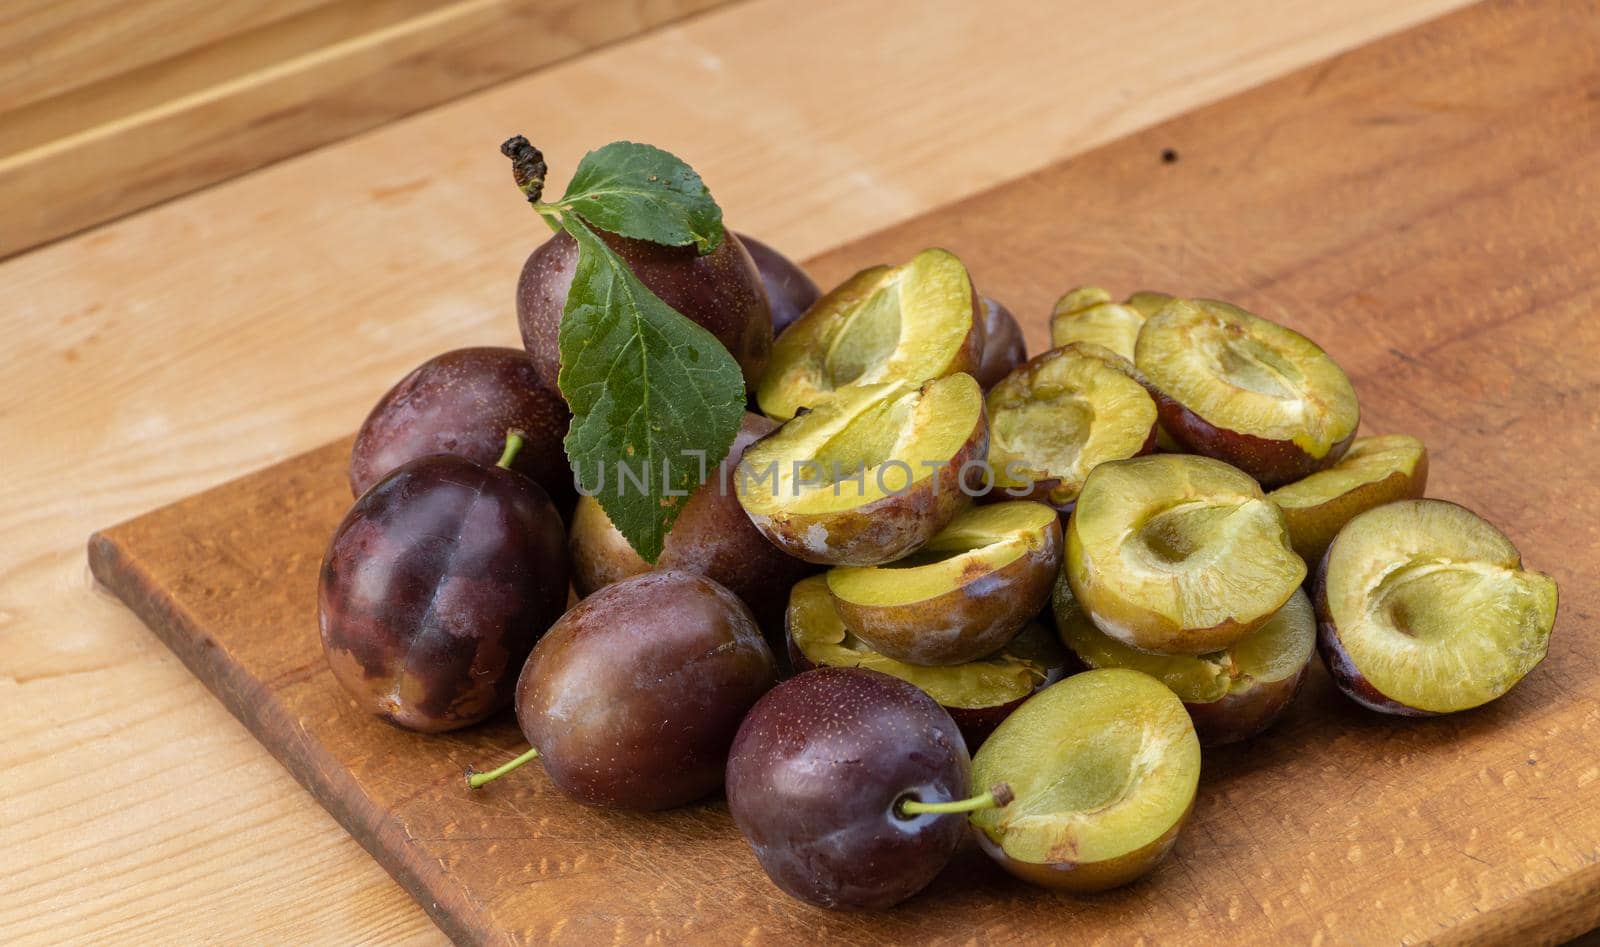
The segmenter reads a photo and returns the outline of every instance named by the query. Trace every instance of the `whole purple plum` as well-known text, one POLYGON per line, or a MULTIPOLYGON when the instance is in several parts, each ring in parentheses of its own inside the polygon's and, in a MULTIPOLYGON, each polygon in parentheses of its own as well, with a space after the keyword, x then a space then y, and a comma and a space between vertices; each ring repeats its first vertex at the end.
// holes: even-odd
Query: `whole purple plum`
POLYGON ((336 530, 322 564, 318 598, 321 639, 333 675, 363 709, 403 729, 438 733, 478 722, 510 704, 518 674, 535 644, 561 613, 567 597, 569 568, 560 516, 540 486, 507 466, 515 450, 509 446, 500 465, 487 465, 456 455, 435 454, 406 463, 362 494, 336 530))
POLYGON ((477 347, 450 351, 430 359, 406 375, 377 402, 357 434, 350 461, 349 480, 356 497, 396 468, 420 457, 438 453, 455 454, 484 465, 494 464, 501 453, 508 429, 522 430, 526 441, 511 468, 537 481, 564 514, 569 513, 576 497, 571 470, 562 446, 571 416, 556 387, 542 382, 533 359, 520 349, 477 347))

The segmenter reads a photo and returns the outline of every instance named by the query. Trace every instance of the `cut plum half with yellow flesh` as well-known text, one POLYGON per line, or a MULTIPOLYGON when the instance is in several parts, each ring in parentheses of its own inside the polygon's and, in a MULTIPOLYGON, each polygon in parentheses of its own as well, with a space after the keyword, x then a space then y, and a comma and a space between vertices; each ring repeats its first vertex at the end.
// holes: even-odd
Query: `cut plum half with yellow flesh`
POLYGON ((1189 711, 1203 746, 1221 745, 1247 739, 1265 730, 1283 714, 1299 691, 1316 648, 1316 618, 1307 593, 1297 589, 1285 605, 1257 630, 1225 650, 1194 656, 1152 654, 1129 647, 1099 630, 1081 609, 1064 578, 1055 587, 1052 604, 1057 631, 1064 646, 1087 668, 1130 668, 1156 677, 1177 694, 1189 711))
POLYGON ((787 553, 810 562, 831 565, 873 565, 898 559, 929 540, 970 502, 961 481, 986 455, 988 438, 982 391, 970 375, 958 374, 928 382, 918 389, 894 384, 854 387, 822 406, 799 416, 747 449, 734 480, 739 500, 756 529, 787 553))
MULTIPOLYGON (((1095 287, 1084 287, 1067 292, 1057 301, 1051 319, 1052 347, 1082 343, 1100 345, 1133 362, 1137 337, 1145 321, 1175 298, 1165 293, 1146 291, 1134 292, 1124 303, 1116 303, 1106 290, 1095 287)), ((1157 424, 1156 447, 1165 452, 1183 452, 1183 447, 1157 424)))
POLYGON ((1301 334, 1227 303, 1210 300, 1174 300, 1145 322, 1135 346, 1135 363, 1155 393, 1163 427, 1190 451, 1230 462, 1269 487, 1294 481, 1335 463, 1348 447, 1360 422, 1356 393, 1344 372, 1322 349, 1301 334))
POLYGON ((1304 579, 1307 565, 1290 547, 1284 517, 1252 478, 1223 462, 1201 456, 1160 454, 1100 464, 1090 473, 1068 525, 1064 569, 1073 594, 1099 629, 1130 647, 1159 654, 1200 654, 1225 649, 1249 635, 1283 607, 1304 579))
POLYGON ((1146 320, 1173 298, 1163 293, 1147 292, 1135 293, 1122 303, 1115 302, 1106 290, 1096 287, 1083 287, 1069 291, 1057 300, 1051 316, 1051 345, 1057 348, 1076 343, 1089 343, 1102 346, 1131 361, 1134 357, 1137 337, 1146 320))
POLYGON ((1518 550, 1496 527, 1464 507, 1441 500, 1401 500, 1359 514, 1339 532, 1322 564, 1318 584, 1319 651, 1339 688, 1358 703, 1381 712, 1415 716, 1445 714, 1480 706, 1505 694, 1545 658, 1557 610, 1558 590, 1552 577, 1524 569, 1518 550))
POLYGON ((1201 766, 1201 752, 1194 725, 1179 698, 1156 678, 1128 669, 1103 669, 1076 674, 1035 694, 1001 723, 973 758, 973 785, 1008 784, 1015 798, 1006 807, 980 810, 971 815, 981 848, 1009 872, 1033 884, 1085 894, 1129 883, 1152 870, 1171 849, 1193 808, 1201 766))
POLYGON ((1426 488, 1429 461, 1422 441, 1402 434, 1357 438, 1335 465, 1270 492, 1267 496, 1285 512, 1292 546, 1314 568, 1342 527, 1352 518, 1367 510, 1396 500, 1422 497, 1426 488))
POLYGON ((1155 447, 1157 411, 1153 398, 1136 377, 1131 363, 1100 345, 1077 343, 1043 353, 1016 369, 989 392, 987 403, 990 426, 989 468, 991 489, 997 495, 1037 500, 1070 512, 1089 472, 1100 463, 1149 453, 1155 447))
POLYGON ((885 673, 914 684, 947 709, 972 748, 976 748, 993 729, 1028 696, 1061 678, 1067 655, 1054 635, 1038 622, 1031 622, 996 653, 966 663, 947 666, 922 666, 899 661, 878 652, 844 625, 822 575, 800 581, 791 591, 786 623, 789 656, 799 672, 817 667, 860 667, 885 673))
POLYGON ((1016 501, 966 509, 911 556, 880 566, 835 568, 826 573, 827 586, 846 626, 875 650, 896 660, 919 665, 954 665, 976 660, 999 650, 1045 607, 1062 555, 1062 534, 1058 513, 1044 504, 1016 501))
POLYGON ((942 249, 927 249, 899 267, 879 266, 863 270, 817 301, 775 341, 767 369, 757 389, 757 399, 763 413, 779 421, 789 420, 804 408, 815 408, 853 388, 889 383, 916 385, 933 378, 976 370, 983 355, 983 309, 965 267, 956 256, 942 249))

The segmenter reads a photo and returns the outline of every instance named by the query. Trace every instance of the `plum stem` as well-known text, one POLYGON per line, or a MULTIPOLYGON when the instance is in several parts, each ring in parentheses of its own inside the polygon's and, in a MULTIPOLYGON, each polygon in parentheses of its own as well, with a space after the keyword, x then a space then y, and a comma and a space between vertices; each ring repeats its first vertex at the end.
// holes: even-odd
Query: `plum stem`
POLYGON ((516 135, 502 143, 500 151, 512 161, 514 180, 528 202, 555 232, 563 231, 563 220, 561 214, 568 206, 565 202, 550 204, 541 201, 543 188, 546 182, 548 167, 541 152, 522 135, 516 135))
POLYGON ((504 450, 495 466, 508 470, 524 445, 526 436, 520 429, 508 429, 504 450))
POLYGON ((502 143, 500 152, 512 161, 514 180, 530 204, 539 205, 548 168, 541 151, 533 146, 525 136, 516 135, 502 143))
POLYGON ((923 802, 913 799, 902 801, 897 808, 903 816, 912 816, 923 814, 950 814, 971 812, 985 809, 1002 807, 1010 803, 1015 796, 1007 783, 998 783, 989 790, 979 795, 960 800, 941 802, 923 802))
POLYGON ((516 769, 530 760, 538 758, 540 754, 536 748, 531 748, 519 756, 488 772, 482 773, 475 773, 469 768, 467 772, 467 782, 470 789, 475 789, 516 769))

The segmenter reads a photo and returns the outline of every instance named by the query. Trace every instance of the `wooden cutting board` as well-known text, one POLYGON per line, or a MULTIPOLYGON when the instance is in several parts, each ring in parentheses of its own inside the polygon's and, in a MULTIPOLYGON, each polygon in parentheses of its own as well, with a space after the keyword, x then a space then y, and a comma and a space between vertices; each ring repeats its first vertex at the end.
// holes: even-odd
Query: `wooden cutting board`
POLYGON ((1600 607, 1600 322, 1600 21, 1589 4, 1484 5, 1367 47, 829 254, 812 265, 821 282, 940 243, 967 260, 981 288, 1021 315, 1037 352, 1053 297, 1079 283, 1226 297, 1311 334, 1348 369, 1362 398, 1366 431, 1415 433, 1433 451, 1431 494, 1461 501, 1504 527, 1532 565, 1557 577, 1563 600, 1549 659, 1504 700, 1475 712, 1425 722, 1382 718, 1343 701, 1318 667, 1284 723, 1251 744, 1208 752, 1196 816, 1168 863, 1144 883, 1091 899, 1053 895, 1014 883, 970 849, 923 895, 887 914, 831 914, 782 897, 763 876, 718 802, 651 816, 586 809, 557 794, 536 767, 469 796, 459 774, 521 749, 510 720, 438 738, 401 733, 360 715, 327 673, 317 640, 314 593, 322 547, 350 501, 342 474, 348 443, 336 443, 93 536, 89 551, 93 572, 136 611, 458 942, 889 942, 1210 940, 1354 942, 1556 940, 1600 925, 1600 651, 1593 620, 1600 607))

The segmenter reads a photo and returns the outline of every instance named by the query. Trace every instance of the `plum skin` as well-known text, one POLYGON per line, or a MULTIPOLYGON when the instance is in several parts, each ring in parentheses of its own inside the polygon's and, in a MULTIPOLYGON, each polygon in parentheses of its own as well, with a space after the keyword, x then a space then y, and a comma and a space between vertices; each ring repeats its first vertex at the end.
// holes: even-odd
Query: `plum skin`
MULTIPOLYGON (((732 232, 727 232, 715 251, 701 257, 693 246, 671 247, 596 230, 597 235, 627 264, 636 277, 671 308, 710 331, 738 360, 748 388, 754 388, 766 365, 772 342, 772 317, 760 274, 746 249, 732 232)), ((517 288, 517 314, 525 347, 534 360, 541 380, 555 388, 559 371, 558 330, 578 259, 576 240, 564 232, 554 235, 530 254, 521 272, 517 288)))
POLYGON ((775 660, 747 608, 733 593, 701 575, 667 571, 648 573, 613 584, 579 603, 552 626, 528 660, 516 685, 516 715, 525 737, 539 750, 548 777, 562 792, 587 805, 641 810, 677 807, 711 794, 722 785, 728 749, 746 712, 778 680, 775 660))
POLYGON ((321 567, 318 595, 320 636, 333 675, 363 709, 399 727, 420 732, 441 732, 478 722, 510 704, 517 673, 541 636, 560 614, 566 600, 569 572, 560 517, 541 487, 521 474, 451 455, 431 455, 403 465, 361 496, 336 530, 321 567))
POLYGON ((414 369, 382 396, 362 424, 352 448, 348 474, 353 495, 359 497, 377 481, 406 462, 434 453, 456 454, 486 465, 493 465, 502 453, 508 429, 522 430, 526 442, 510 467, 536 480, 566 517, 577 496, 563 446, 571 415, 558 390, 540 379, 534 360, 521 349, 474 346, 440 354, 414 369))
POLYGON ((777 426, 762 416, 747 413, 724 462, 688 499, 668 535, 654 567, 644 561, 618 531, 594 499, 580 501, 569 535, 574 585, 583 597, 622 579, 656 569, 687 571, 705 575, 734 592, 748 605, 761 625, 775 634, 787 604, 789 588, 817 568, 791 556, 768 541, 750 521, 736 498, 734 469, 746 448, 777 426))
POLYGON ((769 245, 746 234, 739 233, 738 237, 749 254, 759 273, 766 292, 771 312, 772 329, 774 338, 795 321, 821 297, 821 290, 808 274, 788 257, 769 245))
POLYGON ((997 569, 962 576, 963 583, 931 599, 899 605, 861 605, 835 597, 835 604, 846 626, 880 653, 905 663, 932 666, 963 664, 991 655, 1011 641, 1048 603, 1063 557, 1063 533, 1058 520, 1051 520, 1038 547, 1029 548, 1020 558, 997 569))
POLYGON ((1243 741, 1258 735, 1272 726, 1291 705, 1303 686, 1309 665, 1305 665, 1289 677, 1279 681, 1259 682, 1210 702, 1184 702, 1197 731, 1202 747, 1215 747, 1243 741))
POLYGON ((992 298, 980 295, 981 324, 983 328, 983 340, 977 364, 972 373, 986 392, 1018 366, 1027 361, 1026 344, 1020 325, 1007 307, 992 298))
POLYGON ((1333 466, 1344 454, 1356 437, 1356 427, 1343 439, 1331 445, 1326 453, 1320 456, 1312 456, 1291 440, 1273 440, 1220 427, 1206 420, 1153 385, 1146 383, 1157 405, 1159 427, 1191 451, 1228 462, 1255 478, 1266 490, 1279 487, 1333 466))
POLYGON ((904 818, 895 811, 902 800, 943 801, 966 797, 972 765, 962 735, 948 713, 914 685, 866 668, 824 668, 804 672, 776 687, 751 710, 732 746, 727 773, 728 810, 767 874, 785 893, 827 908, 880 909, 899 903, 924 888, 951 858, 966 833, 965 816, 925 814, 904 818))

